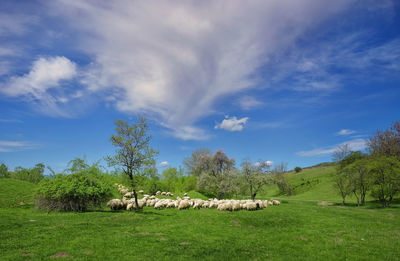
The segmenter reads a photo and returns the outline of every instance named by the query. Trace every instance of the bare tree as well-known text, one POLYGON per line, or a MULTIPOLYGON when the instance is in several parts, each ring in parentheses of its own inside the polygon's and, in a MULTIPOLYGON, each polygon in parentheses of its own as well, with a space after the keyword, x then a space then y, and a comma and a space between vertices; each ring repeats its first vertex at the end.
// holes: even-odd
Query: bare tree
POLYGON ((287 163, 283 163, 283 162, 276 166, 275 166, 272 172, 274 176, 274 181, 277 185, 281 193, 285 193, 288 196, 292 195, 292 186, 289 184, 287 174, 287 163))
POLYGON ((185 167, 187 173, 190 175, 198 177, 201 173, 202 171, 201 167, 202 165, 200 164, 203 156, 211 156, 211 152, 210 149, 206 148, 201 148, 194 151, 193 151, 191 155, 183 160, 183 163, 185 167))

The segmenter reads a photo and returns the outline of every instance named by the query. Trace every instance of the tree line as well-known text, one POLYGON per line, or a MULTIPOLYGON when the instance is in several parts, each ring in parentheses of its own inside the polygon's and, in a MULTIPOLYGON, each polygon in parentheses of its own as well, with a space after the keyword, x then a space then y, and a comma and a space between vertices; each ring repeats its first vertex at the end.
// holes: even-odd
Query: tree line
POLYGON ((342 203, 345 204, 346 197, 350 195, 354 196, 357 202, 357 206, 362 206, 366 204, 366 196, 369 194, 381 202, 383 207, 390 207, 393 200, 400 192, 400 122, 396 121, 389 128, 383 131, 379 130, 372 136, 368 139, 366 153, 359 151, 352 151, 348 144, 340 146, 334 153, 334 161, 337 162, 335 177, 335 185, 342 198, 342 203))

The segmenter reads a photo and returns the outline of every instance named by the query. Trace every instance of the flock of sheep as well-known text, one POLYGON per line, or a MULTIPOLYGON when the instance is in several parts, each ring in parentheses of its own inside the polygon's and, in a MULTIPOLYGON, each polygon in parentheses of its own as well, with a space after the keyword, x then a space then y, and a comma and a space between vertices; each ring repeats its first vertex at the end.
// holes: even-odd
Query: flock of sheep
MULTIPOLYGON (((216 208, 221 211, 251 210, 256 210, 265 208, 271 205, 280 205, 280 202, 276 200, 231 200, 225 200, 211 199, 207 200, 197 199, 192 199, 186 195, 182 198, 179 197, 175 200, 167 198, 160 199, 153 195, 147 195, 141 190, 137 193, 144 194, 142 199, 138 199, 138 207, 136 205, 135 200, 133 197, 133 192, 129 192, 127 188, 119 184, 116 184, 120 193, 123 195, 122 199, 112 199, 106 204, 113 210, 118 210, 123 209, 130 210, 138 208, 141 209, 145 206, 152 207, 156 209, 171 208, 177 208, 180 210, 191 208, 195 209, 206 208, 216 208)), ((173 194, 169 192, 164 192, 158 191, 155 195, 163 195, 173 197, 173 194)))

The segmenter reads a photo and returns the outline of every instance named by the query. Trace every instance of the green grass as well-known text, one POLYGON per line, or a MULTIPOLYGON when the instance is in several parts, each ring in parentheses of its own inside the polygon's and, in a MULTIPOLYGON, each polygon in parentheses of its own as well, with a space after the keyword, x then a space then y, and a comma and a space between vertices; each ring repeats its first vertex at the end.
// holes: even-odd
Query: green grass
MULTIPOLYGON (((215 209, 187 210, 180 211, 175 209, 156 210, 146 207, 142 213, 122 211, 114 212, 105 209, 83 213, 44 212, 36 209, 31 204, 19 205, 21 199, 32 203, 32 185, 16 180, 0 179, 0 260, 45 260, 57 253, 67 253, 70 259, 81 260, 400 260, 400 207, 398 203, 389 209, 382 209, 373 204, 360 208, 349 206, 321 206, 311 200, 326 195, 326 199, 335 199, 329 191, 325 193, 322 187, 328 186, 328 174, 316 185, 296 196, 296 200, 284 200, 281 206, 272 206, 258 211, 220 212, 215 209), (14 193, 22 196, 13 197, 14 193), (311 191, 315 191, 315 198, 311 191)), ((320 175, 313 169, 303 172, 310 178, 320 175)), ((292 182, 302 181, 298 176, 293 178, 292 182)))

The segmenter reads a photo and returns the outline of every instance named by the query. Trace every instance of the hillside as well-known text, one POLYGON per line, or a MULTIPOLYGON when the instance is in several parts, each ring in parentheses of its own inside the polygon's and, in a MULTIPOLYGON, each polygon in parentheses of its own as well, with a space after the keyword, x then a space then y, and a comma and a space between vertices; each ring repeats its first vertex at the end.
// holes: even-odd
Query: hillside
MULTIPOLYGON (((259 197, 272 197, 277 198, 302 200, 329 201, 337 203, 341 203, 341 198, 334 186, 333 174, 335 173, 335 166, 323 166, 319 167, 316 167, 305 169, 298 173, 292 172, 288 173, 288 179, 290 184, 294 189, 294 194, 289 197, 285 195, 281 195, 276 185, 269 185, 260 193, 259 197)), ((352 196, 346 198, 346 202, 352 203, 356 201, 352 196)), ((367 197, 367 200, 373 200, 373 199, 367 197)))
POLYGON ((15 179, 6 178, 2 178, 0 181, 0 207, 26 206, 34 204, 34 191, 37 185, 29 182, 15 179))

